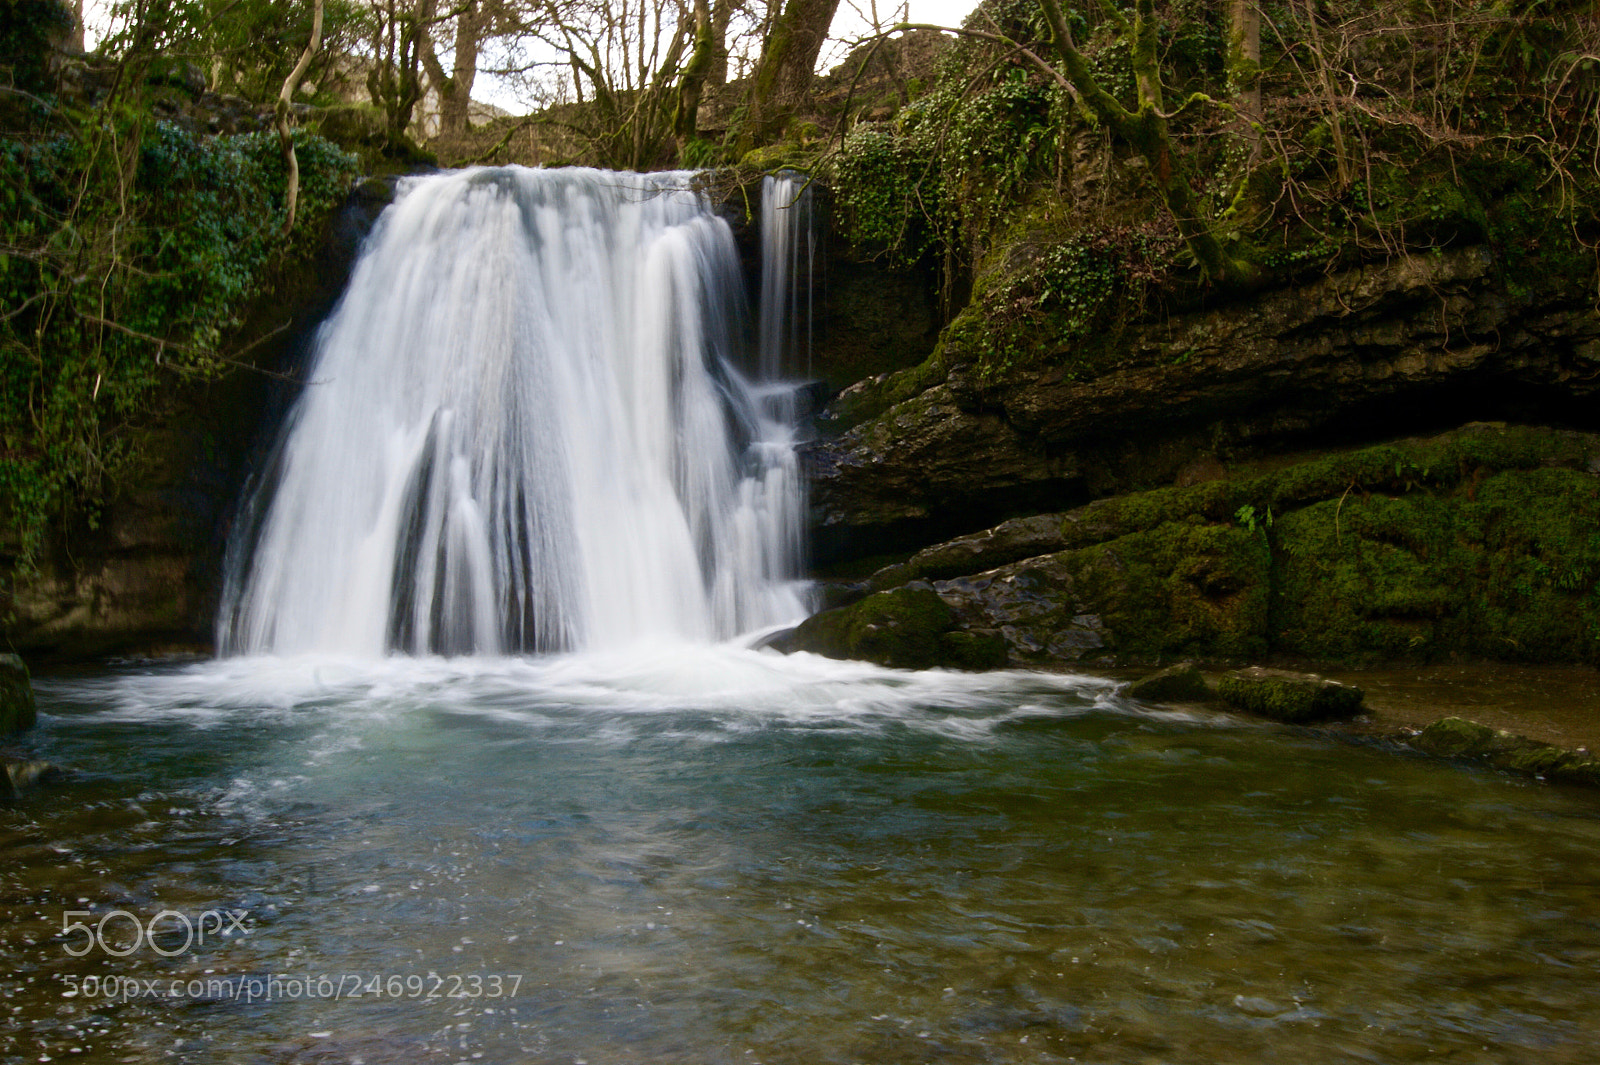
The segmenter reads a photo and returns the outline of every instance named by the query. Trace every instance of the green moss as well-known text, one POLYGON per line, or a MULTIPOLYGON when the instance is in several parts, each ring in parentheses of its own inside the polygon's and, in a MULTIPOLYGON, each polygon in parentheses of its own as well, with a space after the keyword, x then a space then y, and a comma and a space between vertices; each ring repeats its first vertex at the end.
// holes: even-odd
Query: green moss
POLYGON ((1152 529, 1123 536, 1108 543, 1063 554, 1064 566, 1073 573, 1077 600, 1102 616, 1105 628, 1115 634, 1117 657, 1127 660, 1154 660, 1189 655, 1247 658, 1265 653, 1270 558, 1264 540, 1235 527, 1168 521, 1152 529))
MULTIPOLYGON (((811 651, 828 657, 868 661, 891 667, 921 669, 947 664, 947 651, 943 637, 956 627, 953 612, 934 591, 924 585, 873 594, 853 605, 813 616, 800 625, 786 642, 785 649, 811 651)), ((956 648, 964 653, 977 653, 974 646, 956 648)))
POLYGON ((817 163, 817 152, 794 142, 782 142, 753 149, 743 155, 738 162, 739 169, 761 173, 769 173, 784 169, 791 169, 807 172, 817 163))
POLYGON ((1471 759, 1510 772, 1569 783, 1600 785, 1600 764, 1587 751, 1567 749, 1543 743, 1456 717, 1450 717, 1434 722, 1411 740, 1411 745, 1427 753, 1450 758, 1471 759))
POLYGON ((1209 700, 1213 694, 1197 666, 1192 662, 1186 662, 1165 668, 1128 685, 1124 693, 1130 698, 1141 701, 1160 703, 1183 702, 1201 702, 1209 700))
POLYGON ((826 426, 830 432, 841 433, 876 418, 898 404, 914 399, 946 379, 947 374, 941 346, 920 365, 880 377, 861 381, 836 397, 830 404, 826 426))
POLYGON ((1227 673, 1217 681, 1217 694, 1221 699, 1237 709, 1284 723, 1299 724, 1348 718, 1360 712, 1365 695, 1360 689, 1316 676, 1257 668, 1227 673))
POLYGON ((983 632, 954 631, 941 634, 939 664, 963 670, 979 671, 1000 668, 1006 664, 1008 656, 1007 644, 1003 637, 995 632, 983 632))
POLYGON ((1600 662, 1600 484, 1593 475, 1568 469, 1515 469, 1493 474, 1484 471, 1448 490, 1419 488, 1405 495, 1355 494, 1306 506, 1282 517, 1273 532, 1277 549, 1272 626, 1281 650, 1320 657, 1431 657, 1451 653, 1527 661, 1600 662))
POLYGON ((1497 732, 1492 728, 1456 717, 1447 717, 1431 724, 1412 740, 1412 745, 1427 752, 1450 757, 1469 757, 1486 752, 1494 741, 1497 732))

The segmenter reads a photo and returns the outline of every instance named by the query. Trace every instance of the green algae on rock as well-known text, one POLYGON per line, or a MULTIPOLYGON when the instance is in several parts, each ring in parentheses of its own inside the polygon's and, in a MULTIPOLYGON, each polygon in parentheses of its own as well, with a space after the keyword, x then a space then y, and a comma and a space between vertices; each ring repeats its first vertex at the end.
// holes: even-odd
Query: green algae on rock
POLYGON ((1456 717, 1449 717, 1433 723, 1409 741, 1412 746, 1427 753, 1447 757, 1480 761, 1502 770, 1561 782, 1600 785, 1600 761, 1584 749, 1572 750, 1534 740, 1456 717))
POLYGON ((996 634, 977 631, 958 631, 955 613, 928 584, 918 583, 886 592, 876 593, 852 605, 814 615, 791 632, 771 644, 784 652, 807 651, 834 658, 863 660, 891 667, 917 669, 945 666, 967 669, 993 668, 1004 664, 1004 645, 996 634))
POLYGON ((1350 718, 1360 713, 1365 695, 1361 689, 1312 674, 1252 667, 1231 672, 1220 678, 1217 685, 1217 695, 1232 707, 1251 714, 1290 724, 1302 724, 1350 718))

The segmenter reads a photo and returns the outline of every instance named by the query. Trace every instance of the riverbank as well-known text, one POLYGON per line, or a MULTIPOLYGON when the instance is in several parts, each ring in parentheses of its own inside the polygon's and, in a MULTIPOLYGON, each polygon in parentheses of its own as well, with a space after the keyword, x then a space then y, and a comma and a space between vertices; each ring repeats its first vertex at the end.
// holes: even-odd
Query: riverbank
MULTIPOLYGON (((1321 722, 1317 727, 1365 739, 1398 742, 1434 756, 1478 761, 1516 774, 1586 785, 1595 782, 1591 752, 1600 749, 1600 677, 1593 668, 1555 665, 1537 666, 1482 662, 1318 671, 1320 676, 1361 689, 1365 696, 1361 712, 1350 720, 1321 722)), ((1214 692, 1226 669, 1201 670, 1207 687, 1214 692)), ((1148 674, 1118 671, 1095 674, 1119 681, 1135 681, 1148 674)), ((1159 705, 1221 707, 1214 697, 1207 703, 1155 700, 1159 705)), ((1315 663, 1296 662, 1296 669, 1315 670, 1315 663)))

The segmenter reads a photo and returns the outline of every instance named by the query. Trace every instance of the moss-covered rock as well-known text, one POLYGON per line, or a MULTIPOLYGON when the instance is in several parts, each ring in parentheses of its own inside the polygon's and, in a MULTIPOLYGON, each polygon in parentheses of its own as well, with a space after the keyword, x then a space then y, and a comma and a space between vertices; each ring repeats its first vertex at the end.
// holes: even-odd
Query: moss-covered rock
POLYGON ((1600 478, 1584 471, 1555 468, 1494 470, 1486 466, 1449 488, 1420 485, 1399 495, 1366 493, 1322 501, 1287 514, 1274 527, 1276 555, 1272 624, 1280 650, 1322 658, 1429 657, 1451 653, 1510 660, 1600 663, 1600 478))
POLYGON ((0 735, 24 730, 32 727, 36 720, 36 707, 28 670, 20 657, 14 654, 0 654, 0 735))
POLYGON ((1192 662, 1183 662, 1165 668, 1131 683, 1123 691, 1127 697, 1144 702, 1162 703, 1185 702, 1202 702, 1211 699, 1214 695, 1197 665, 1192 662))
POLYGON ((1198 454, 1300 446, 1314 434, 1394 424, 1396 410, 1426 410, 1429 417, 1522 417, 1530 397, 1550 409, 1584 410, 1600 390, 1589 355, 1600 338, 1600 315, 1591 308, 1581 276, 1552 275, 1509 293, 1489 251, 1470 248, 1438 255, 1416 255, 1255 296, 1247 303, 1196 310, 1067 346, 1059 364, 986 376, 969 334, 970 317, 958 317, 944 332, 939 375, 923 384, 916 374, 899 375, 841 403, 840 423, 854 428, 813 445, 814 497, 829 523, 866 531, 914 511, 977 529, 1020 513, 1014 502, 1020 490, 1048 496, 1068 479, 1081 497, 1120 494, 1168 483, 1198 454), (982 433, 966 433, 959 464, 927 447, 950 435, 951 409, 994 420, 982 433), (881 508, 879 485, 892 483, 899 508, 893 513, 881 508), (972 478, 970 468, 1005 470, 1004 478, 972 478), (935 513, 952 497, 960 500, 959 512, 935 513), (902 394, 922 383, 921 395, 902 394))
POLYGON ((1224 674, 1217 682, 1217 696, 1232 707, 1251 714, 1290 724, 1300 724, 1350 718, 1360 713, 1365 697, 1361 689, 1311 674, 1253 667, 1224 674))
POLYGON ((1585 750, 1571 750, 1543 743, 1456 717, 1436 721, 1410 740, 1411 745, 1422 751, 1440 756, 1480 761, 1505 771, 1569 783, 1600 785, 1600 761, 1585 750))
POLYGON ((1152 661, 1197 653, 1226 657, 1249 657, 1265 651, 1269 557, 1264 539, 1242 528, 1193 522, 1170 522, 1102 544, 1045 555, 968 577, 936 582, 935 586, 967 627, 996 631, 1005 638, 1010 662, 1019 665, 1044 666, 1061 662, 1105 664, 1152 661))
POLYGON ((994 668, 1005 663, 1004 643, 996 633, 980 631, 957 631, 954 612, 928 584, 915 584, 891 591, 873 594, 850 606, 817 614, 771 645, 786 652, 807 651, 834 658, 866 661, 897 668, 920 669, 939 667, 970 669, 994 668))
POLYGON ((1104 499, 1067 512, 1032 515, 934 545, 874 572, 866 586, 876 592, 930 579, 965 629, 999 632, 1013 664, 1148 663, 1184 656, 1247 660, 1272 652, 1336 661, 1426 660, 1449 656, 1544 662, 1600 662, 1600 435, 1476 423, 1451 433, 1230 472, 1206 482, 1104 499))

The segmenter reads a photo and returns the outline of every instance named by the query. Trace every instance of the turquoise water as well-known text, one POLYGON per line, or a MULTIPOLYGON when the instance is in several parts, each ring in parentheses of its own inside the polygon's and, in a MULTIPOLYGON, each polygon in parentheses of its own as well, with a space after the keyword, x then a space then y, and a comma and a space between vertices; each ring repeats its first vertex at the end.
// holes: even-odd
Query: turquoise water
POLYGON ((25 740, 32 755, 80 769, 71 781, 0 809, 0 939, 9 965, 0 982, 0 1062, 895 1062, 1589 1062, 1600 1043, 1600 802, 1593 796, 1411 757, 1391 749, 1219 716, 1161 713, 1120 700, 1103 680, 1018 674, 914 674, 729 648, 663 648, 627 656, 353 662, 253 659, 41 680, 41 728, 25 740), (205 944, 184 940, 215 913, 205 944))

